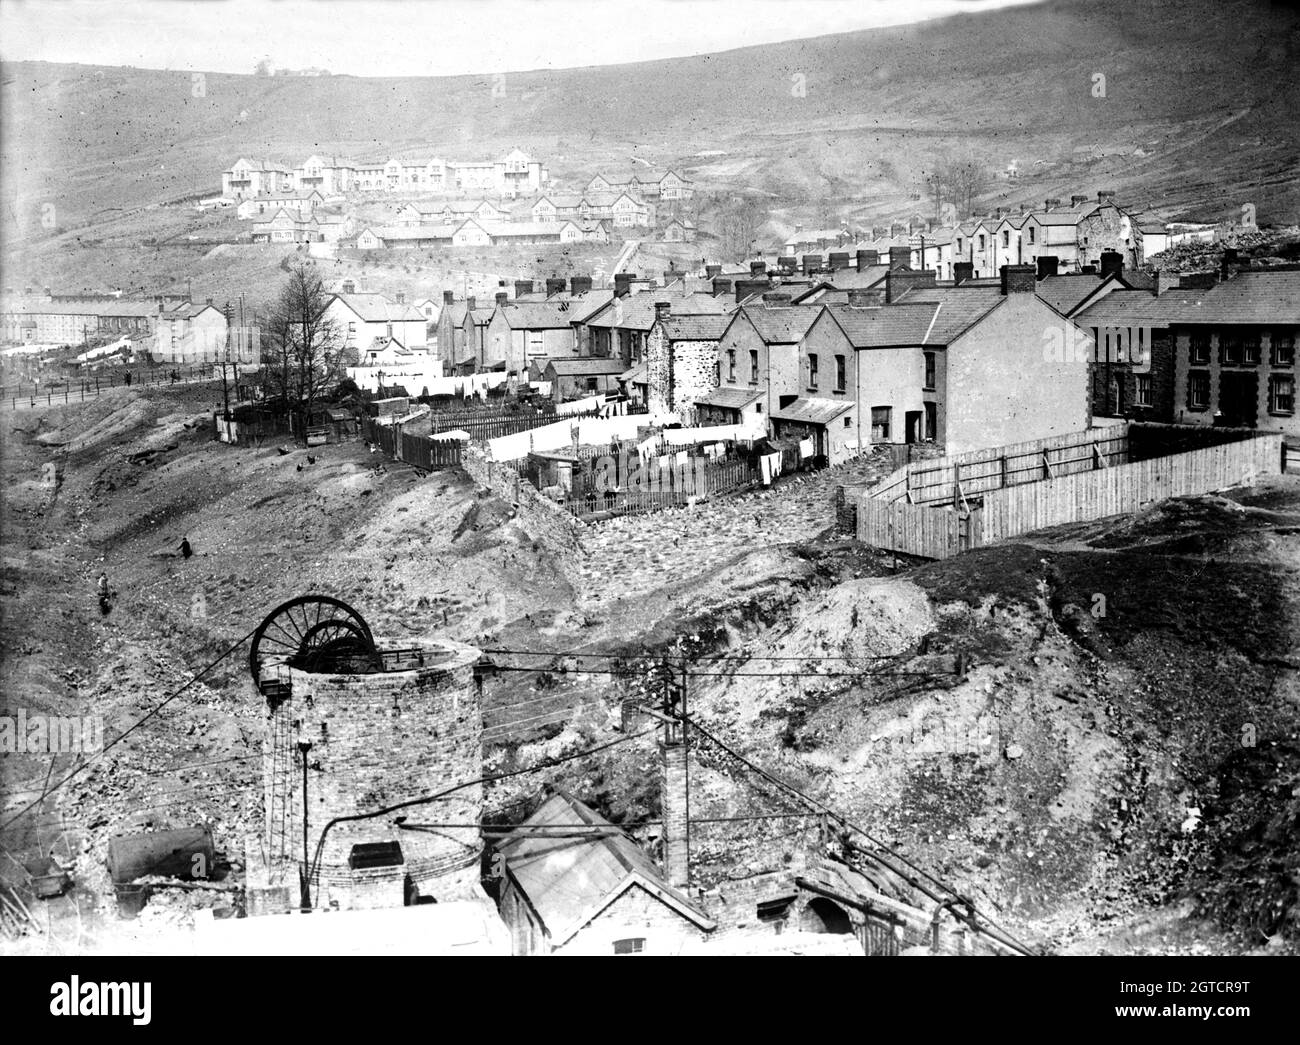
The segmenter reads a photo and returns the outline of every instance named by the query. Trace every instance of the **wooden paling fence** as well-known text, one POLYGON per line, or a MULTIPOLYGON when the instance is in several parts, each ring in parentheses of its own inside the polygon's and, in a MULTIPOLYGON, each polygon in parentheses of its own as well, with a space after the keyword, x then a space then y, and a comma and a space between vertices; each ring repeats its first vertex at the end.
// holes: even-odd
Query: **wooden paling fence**
POLYGON ((931 558, 944 558, 972 548, 1054 525, 1090 520, 1135 511, 1164 498, 1199 494, 1233 485, 1253 483, 1260 476, 1281 471, 1282 435, 1219 430, 1219 444, 1133 461, 1129 459, 1130 435, 1148 451, 1160 428, 1129 423, 1102 431, 1081 433, 920 462, 894 473, 862 496, 858 512, 858 539, 875 547, 931 558))
POLYGON ((579 516, 606 513, 614 515, 648 513, 686 505, 694 501, 737 491, 757 483, 760 477, 758 470, 747 461, 706 462, 693 457, 688 465, 672 467, 650 473, 645 481, 611 490, 597 490, 590 474, 576 477, 571 497, 565 504, 570 513, 579 516))

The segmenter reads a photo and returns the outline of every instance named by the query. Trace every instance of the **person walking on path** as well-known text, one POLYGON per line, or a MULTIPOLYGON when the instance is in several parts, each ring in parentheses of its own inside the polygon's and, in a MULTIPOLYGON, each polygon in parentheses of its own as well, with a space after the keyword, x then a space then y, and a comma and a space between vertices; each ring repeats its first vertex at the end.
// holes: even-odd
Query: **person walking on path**
POLYGON ((186 559, 191 558, 193 551, 187 537, 184 537, 180 545, 180 549, 182 556, 186 559))

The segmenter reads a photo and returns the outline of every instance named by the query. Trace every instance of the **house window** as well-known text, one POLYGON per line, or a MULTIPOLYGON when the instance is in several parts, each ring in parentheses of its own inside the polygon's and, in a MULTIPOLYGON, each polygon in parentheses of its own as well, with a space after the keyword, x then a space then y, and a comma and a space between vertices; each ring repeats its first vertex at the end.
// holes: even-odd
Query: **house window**
POLYGON ((1242 341, 1242 352, 1243 364, 1254 366, 1259 364, 1261 356, 1261 338, 1258 332, 1244 334, 1242 341))
POLYGON ((1271 341, 1271 364, 1278 367, 1285 366, 1294 366, 1295 350, 1295 339, 1293 334, 1282 334, 1274 332, 1271 341))
POLYGON ((818 358, 816 354, 810 354, 808 357, 809 370, 808 385, 809 390, 816 391, 818 382, 818 358))
POLYGON ((586 380, 586 391, 594 392, 598 390, 598 381, 596 377, 588 377, 586 380))
POLYGON ((1135 400, 1135 405, 1139 406, 1148 407, 1152 406, 1152 382, 1150 374, 1138 374, 1136 377, 1135 400))
POLYGON ((1204 364, 1209 362, 1210 352, 1210 338, 1208 333, 1199 332, 1191 334, 1190 341, 1190 362, 1194 364, 1204 364))
POLYGON ((924 387, 927 391, 935 389, 936 375, 936 358, 934 352, 924 352, 924 387))
POLYGON ((981 252, 985 250, 985 236, 981 233, 978 238, 978 248, 981 252))
POLYGON ((616 955, 625 955, 642 954, 645 950, 645 938, 630 938, 628 939, 616 940, 613 944, 613 953, 616 955))
POLYGON ((852 419, 851 415, 846 415, 844 418, 843 427, 847 429, 852 428, 852 419))
POLYGON ((757 350, 750 350, 750 384, 757 384, 759 381, 759 354, 757 350))
POLYGON ((1269 409, 1271 413, 1289 415, 1294 413, 1294 378, 1288 375, 1272 375, 1269 380, 1269 409))
POLYGON ((1243 342, 1240 333, 1220 333, 1220 364, 1237 366, 1242 364, 1243 350, 1243 342))
POLYGON ((387 337, 391 339, 393 335, 393 326, 391 322, 386 324, 387 337))
POLYGON ((872 440, 876 442, 884 442, 889 441, 890 435, 892 407, 873 407, 871 411, 872 431, 872 440))
POLYGON ((963 248, 963 241, 961 237, 958 237, 956 241, 957 250, 960 254, 963 248))
POLYGON ((1028 242, 1033 245, 1036 241, 1036 231, 1035 227, 1030 226, 1028 229, 1028 242))
POLYGON ((728 378, 729 382, 735 382, 736 378, 736 351, 732 349, 727 352, 728 362, 728 378))
POLYGON ((836 381, 835 390, 841 392, 845 391, 846 387, 846 363, 845 356, 841 355, 835 355, 836 369, 836 381))
POLYGON ((1188 388, 1188 408, 1195 410, 1203 410, 1208 408, 1210 400, 1210 376, 1208 371, 1193 371, 1189 373, 1188 388))
POLYGON ((349 335, 356 334, 356 325, 355 321, 350 321, 348 324, 348 331, 349 335))
POLYGON ((1009 231, 1005 229, 1002 233, 1002 247, 1009 247, 1009 231))

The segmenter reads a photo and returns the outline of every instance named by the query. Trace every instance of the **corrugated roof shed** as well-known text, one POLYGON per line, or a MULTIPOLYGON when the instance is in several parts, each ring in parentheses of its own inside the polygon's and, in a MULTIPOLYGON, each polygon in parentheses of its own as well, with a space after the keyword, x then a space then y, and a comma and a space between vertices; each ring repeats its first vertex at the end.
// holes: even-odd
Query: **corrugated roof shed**
POLYGON ((498 849, 505 858, 508 871, 543 922, 553 946, 561 946, 614 898, 629 888, 639 886, 702 928, 711 929, 715 925, 684 896, 665 882, 652 860, 627 834, 564 791, 551 795, 498 849), (569 837, 554 837, 539 828, 562 826, 569 837), (588 826, 591 831, 573 830, 574 823, 588 826), (570 837, 581 831, 582 837, 570 837))
POLYGON ((853 408, 854 402, 829 400, 812 397, 799 397, 787 406, 771 413, 774 420, 785 420, 818 425, 825 425, 853 408))

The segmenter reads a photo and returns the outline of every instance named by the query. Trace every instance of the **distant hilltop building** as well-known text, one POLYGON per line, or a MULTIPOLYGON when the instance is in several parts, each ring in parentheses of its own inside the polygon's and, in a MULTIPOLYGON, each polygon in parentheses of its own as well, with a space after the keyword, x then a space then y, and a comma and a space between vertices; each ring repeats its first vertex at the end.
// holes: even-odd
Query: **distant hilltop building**
POLYGON ((312 155, 295 167, 240 157, 222 176, 222 189, 225 196, 241 199, 270 194, 318 191, 327 196, 343 192, 420 191, 432 193, 482 192, 511 197, 536 194, 549 179, 549 171, 542 162, 516 148, 501 159, 452 163, 432 155, 408 154, 367 161, 352 161, 330 156, 312 155))

